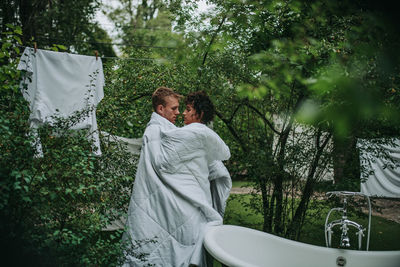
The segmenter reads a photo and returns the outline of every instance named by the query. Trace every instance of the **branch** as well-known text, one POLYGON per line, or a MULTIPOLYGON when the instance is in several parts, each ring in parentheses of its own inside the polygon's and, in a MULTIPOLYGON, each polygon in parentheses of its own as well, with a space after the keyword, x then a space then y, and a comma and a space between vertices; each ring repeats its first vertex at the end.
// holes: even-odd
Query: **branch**
MULTIPOLYGON (((332 136, 332 133, 329 133, 325 140, 323 142, 321 146, 318 146, 318 144, 316 144, 317 148, 317 150, 309 172, 307 177, 307 181, 309 179, 313 179, 314 177, 315 172, 317 168, 319 160, 320 160, 322 153, 327 145, 332 136)), ((320 129, 318 129, 318 135, 322 134, 321 133, 320 129)), ((318 139, 319 141, 319 138, 318 139)))
MULTIPOLYGON (((300 93, 294 106, 292 114, 295 114, 298 110, 300 108, 300 104, 301 104, 304 97, 304 95, 302 91, 300 91, 300 93)), ((294 120, 294 116, 292 115, 291 115, 287 126, 285 126, 287 121, 287 115, 284 122, 283 123, 283 133, 286 132, 288 132, 291 128, 294 120)), ((295 82, 295 80, 292 84, 291 89, 291 97, 289 98, 292 98, 294 90, 295 82)), ((288 105, 286 114, 289 114, 290 109, 290 105, 291 99, 288 100, 288 105)))
POLYGON ((247 107, 248 106, 251 109, 262 118, 265 123, 269 126, 272 131, 279 135, 281 135, 281 133, 276 130, 271 122, 266 118, 265 117, 259 110, 250 104, 249 103, 245 103, 247 107))
POLYGON ((316 140, 315 145, 318 151, 319 147, 321 134, 321 128, 318 128, 317 131, 317 136, 316 140))
POLYGON ((142 94, 137 95, 132 99, 130 100, 134 101, 147 96, 152 96, 152 93, 144 93, 142 94))
POLYGON ((324 141, 321 147, 318 148, 323 150, 331 138, 332 137, 332 133, 329 133, 325 140, 324 141))
POLYGON ((230 123, 231 123, 235 115, 239 109, 240 107, 244 105, 244 103, 240 103, 233 112, 230 118, 228 119, 230 120, 226 120, 230 123))
POLYGON ((233 136, 237 141, 242 148, 246 153, 248 149, 247 148, 244 144, 244 143, 237 133, 236 133, 235 129, 231 126, 231 121, 224 118, 221 113, 216 110, 215 109, 215 114, 223 121, 233 136))
POLYGON ((222 26, 226 19, 226 14, 222 19, 218 27, 218 28, 212 37, 212 39, 211 39, 209 44, 208 45, 206 52, 204 55, 202 63, 202 65, 204 65, 210 49, 219 31, 221 30, 222 26))

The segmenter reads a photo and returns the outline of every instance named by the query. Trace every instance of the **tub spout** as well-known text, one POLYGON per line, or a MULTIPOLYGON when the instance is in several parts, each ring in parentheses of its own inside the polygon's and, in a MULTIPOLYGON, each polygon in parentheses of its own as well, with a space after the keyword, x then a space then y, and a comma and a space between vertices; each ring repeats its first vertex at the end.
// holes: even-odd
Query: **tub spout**
MULTIPOLYGON (((343 196, 343 208, 334 208, 329 211, 325 223, 325 238, 327 247, 332 247, 332 236, 333 230, 332 230, 335 226, 339 226, 342 231, 339 246, 343 248, 350 248, 350 239, 348 233, 349 227, 353 227, 359 230, 355 233, 358 235, 358 249, 361 250, 362 246, 362 238, 366 229, 361 225, 355 222, 348 219, 347 216, 347 197, 357 195, 365 196, 361 194, 356 192, 338 191, 333 192, 328 192, 327 195, 330 196, 335 195, 339 196, 343 196), (332 211, 338 211, 342 213, 341 219, 336 220, 329 222, 329 217, 332 211)), ((369 243, 370 219, 371 213, 369 198, 367 196, 369 208, 369 216, 368 233, 367 246, 366 248, 368 251, 369 243)))
POLYGON ((342 232, 341 239, 341 241, 340 246, 345 248, 349 248, 350 246, 350 240, 347 234, 347 232, 342 232))

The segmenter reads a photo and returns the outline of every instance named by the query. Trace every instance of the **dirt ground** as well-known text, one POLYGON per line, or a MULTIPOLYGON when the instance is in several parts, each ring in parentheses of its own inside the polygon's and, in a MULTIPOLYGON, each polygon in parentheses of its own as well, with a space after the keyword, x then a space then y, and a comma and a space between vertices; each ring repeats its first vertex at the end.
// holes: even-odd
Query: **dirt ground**
MULTIPOLYGON (((400 224, 400 200, 384 199, 373 199, 375 208, 373 208, 372 213, 372 215, 382 217, 400 224), (379 208, 380 212, 378 210, 379 208)), ((251 193, 252 189, 253 188, 245 187, 235 187, 231 189, 231 194, 246 194, 251 193)))
POLYGON ((373 210, 372 214, 376 216, 380 216, 387 219, 394 221, 400 224, 400 202, 399 200, 381 199, 375 199, 375 204, 381 208, 381 213, 375 210, 373 210))

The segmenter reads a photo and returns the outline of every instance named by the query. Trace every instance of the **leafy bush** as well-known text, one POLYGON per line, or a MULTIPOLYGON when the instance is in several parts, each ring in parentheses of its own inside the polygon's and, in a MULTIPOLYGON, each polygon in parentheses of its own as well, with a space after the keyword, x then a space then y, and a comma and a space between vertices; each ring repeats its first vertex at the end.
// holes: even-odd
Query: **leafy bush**
POLYGON ((18 46, 21 30, 17 27, 3 35, 0 59, 0 164, 0 219, 1 249, 4 255, 3 262, 12 261, 14 265, 27 264, 45 266, 49 265, 70 266, 111 266, 120 263, 123 245, 120 241, 121 231, 105 235, 102 229, 116 219, 121 217, 126 211, 134 178, 136 159, 120 144, 101 139, 102 157, 93 156, 91 141, 86 130, 72 131, 68 128, 78 121, 88 110, 83 110, 68 118, 58 118, 54 125, 43 125, 38 131, 43 149, 43 157, 36 157, 33 147, 34 137, 29 128, 29 105, 24 99, 19 88, 21 73, 16 68, 20 52, 18 46))

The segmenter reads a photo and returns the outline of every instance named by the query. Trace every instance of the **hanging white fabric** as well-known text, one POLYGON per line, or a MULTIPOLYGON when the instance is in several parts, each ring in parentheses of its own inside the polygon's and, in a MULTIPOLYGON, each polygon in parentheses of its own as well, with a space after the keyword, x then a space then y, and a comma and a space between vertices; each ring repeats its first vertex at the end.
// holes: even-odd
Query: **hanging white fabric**
POLYGON ((374 144, 367 140, 363 139, 358 141, 358 146, 360 150, 360 164, 365 168, 362 176, 367 178, 366 182, 361 182, 361 193, 371 196, 396 198, 400 198, 400 139, 394 139, 394 145, 374 144), (367 151, 367 147, 377 147, 387 152, 389 157, 387 158, 381 157, 371 152, 367 151))
POLYGON ((140 155, 140 152, 142 144, 142 138, 128 138, 109 134, 108 132, 101 131, 101 133, 106 140, 114 142, 117 142, 125 146, 128 152, 132 154, 137 156, 140 155))
MULTIPOLYGON (((101 155, 100 145, 96 117, 96 107, 103 97, 104 76, 101 59, 93 56, 80 55, 36 49, 26 47, 21 58, 18 67, 19 70, 26 70, 26 75, 24 81, 22 81, 21 88, 24 97, 30 104, 30 125, 32 129, 38 128, 41 124, 46 123, 53 124, 55 116, 65 118, 85 109, 89 110, 88 115, 70 128, 76 130, 89 128, 93 142, 93 151, 95 155, 101 155)), ((42 152, 39 140, 36 147, 37 156, 41 156, 42 152)))

